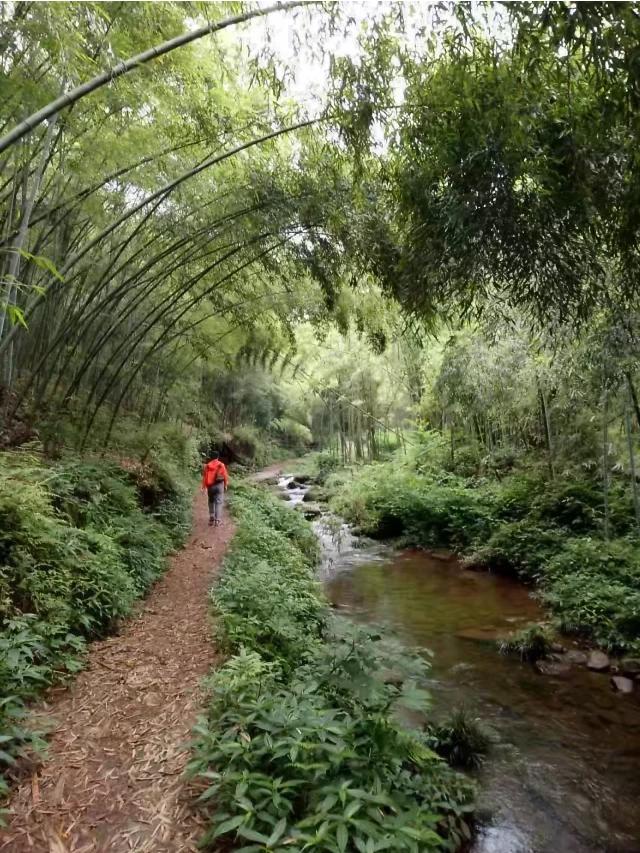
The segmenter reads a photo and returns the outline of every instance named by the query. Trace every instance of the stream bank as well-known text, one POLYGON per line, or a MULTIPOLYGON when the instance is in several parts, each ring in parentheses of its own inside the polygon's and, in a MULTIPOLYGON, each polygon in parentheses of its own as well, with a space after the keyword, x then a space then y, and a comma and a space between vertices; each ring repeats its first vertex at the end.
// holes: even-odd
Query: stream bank
MULTIPOLYGON (((480 775, 480 813, 486 815, 472 849, 473 853, 632 853, 640 852, 640 780, 637 770, 640 759, 640 705, 636 697, 618 695, 611 690, 608 677, 578 666, 560 675, 541 675, 532 665, 497 654, 496 639, 544 615, 526 587, 510 578, 465 569, 454 559, 442 559, 421 551, 396 551, 381 543, 358 539, 343 522, 324 513, 313 523, 323 550, 321 577, 331 604, 354 621, 385 626, 406 644, 434 654, 430 678, 434 717, 461 706, 482 720, 492 733, 495 746, 480 775)), ((307 486, 289 490, 290 478, 283 477, 278 486, 294 507, 302 502, 307 486)))

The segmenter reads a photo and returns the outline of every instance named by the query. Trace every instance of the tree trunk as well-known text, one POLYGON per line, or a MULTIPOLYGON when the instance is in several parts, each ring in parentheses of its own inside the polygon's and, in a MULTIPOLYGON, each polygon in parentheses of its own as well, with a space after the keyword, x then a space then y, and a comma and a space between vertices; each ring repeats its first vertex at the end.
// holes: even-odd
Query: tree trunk
POLYGON ((454 428, 453 421, 449 421, 450 441, 450 456, 452 466, 455 462, 455 447, 454 428))
POLYGON ((633 406, 638 426, 640 427, 640 405, 635 387, 633 381, 631 373, 628 370, 625 374, 629 392, 633 406))
POLYGON ((604 510, 604 536, 605 540, 609 540, 610 533, 609 500, 609 465, 608 442, 608 394, 606 384, 603 391, 603 488, 604 510))
POLYGON ((540 385, 538 384, 539 399, 540 399, 546 447, 547 447, 549 467, 551 479, 555 481, 555 472, 554 457, 551 434, 550 419, 545 395, 540 385))
MULTIPOLYGON (((636 522, 636 528, 640 533, 640 503, 638 493, 638 488, 636 476, 635 455, 629 403, 625 403, 625 422, 628 446, 630 470, 630 474, 633 500, 636 522)), ((631 392, 629 396, 631 399, 631 392)))
POLYGON ((5 303, 0 312, 0 339, 2 339, 9 305, 14 304, 17 291, 17 283, 20 273, 21 254, 24 248, 29 228, 31 215, 40 187, 44 170, 46 164, 57 119, 57 114, 52 120, 47 128, 40 160, 30 188, 25 187, 22 207, 20 224, 17 236, 10 249, 10 254, 5 292, 5 303))

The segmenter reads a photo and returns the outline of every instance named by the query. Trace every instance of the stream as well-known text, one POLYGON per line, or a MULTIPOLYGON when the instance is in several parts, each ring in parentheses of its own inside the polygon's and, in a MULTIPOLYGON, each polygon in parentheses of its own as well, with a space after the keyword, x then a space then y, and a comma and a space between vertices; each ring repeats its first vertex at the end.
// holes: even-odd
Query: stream
MULTIPOLYGON (((544 616, 541 608, 526 587, 507 577, 464 570, 454 558, 417 551, 402 551, 353 536, 347 525, 325 513, 313 522, 322 547, 321 578, 333 608, 354 620, 387 628, 408 646, 433 653, 431 673, 432 714, 437 720, 461 705, 486 725, 495 744, 480 774, 479 829, 470 853, 640 853, 640 703, 637 696, 618 695, 611 690, 608 676, 576 667, 566 676, 541 675, 530 665, 498 654, 495 639, 544 616)), ((304 499, 305 487, 286 491, 292 506, 304 499)), ((292 478, 282 477, 278 488, 287 490, 292 478)))

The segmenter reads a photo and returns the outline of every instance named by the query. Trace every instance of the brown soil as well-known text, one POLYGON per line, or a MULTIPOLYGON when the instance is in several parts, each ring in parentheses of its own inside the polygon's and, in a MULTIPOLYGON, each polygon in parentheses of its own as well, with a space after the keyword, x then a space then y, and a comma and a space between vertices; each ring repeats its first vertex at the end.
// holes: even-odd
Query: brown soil
POLYGON ((96 851, 154 853, 194 851, 202 830, 183 772, 187 761, 190 730, 203 703, 200 681, 215 661, 208 615, 208 589, 234 530, 228 516, 222 528, 209 528, 205 497, 196 495, 192 535, 184 549, 172 558, 169 570, 117 636, 91 644, 87 668, 70 687, 52 690, 35 715, 54 721, 48 760, 16 789, 10 804, 11 813, 7 830, 0 830, 0 850, 15 853, 46 851, 50 853, 87 853, 96 851))

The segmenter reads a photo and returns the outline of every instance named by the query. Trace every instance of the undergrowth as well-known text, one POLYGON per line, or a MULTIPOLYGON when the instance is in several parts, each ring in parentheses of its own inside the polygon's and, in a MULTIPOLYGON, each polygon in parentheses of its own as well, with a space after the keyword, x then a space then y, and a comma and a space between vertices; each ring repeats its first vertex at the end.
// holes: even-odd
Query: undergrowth
POLYGON ((467 566, 512 573, 525 582, 536 583, 563 631, 575 633, 614 652, 640 652, 640 552, 631 497, 625 484, 613 478, 608 494, 610 541, 604 539, 604 502, 601 482, 593 475, 575 470, 551 480, 543 468, 510 471, 498 478, 465 477, 451 471, 439 445, 427 434, 407 457, 399 455, 391 462, 368 466, 329 478, 329 491, 334 493, 333 508, 368 535, 386 538, 395 537, 406 544, 425 548, 446 547, 462 555, 467 566))
POLYGON ((223 564, 223 575, 212 595, 219 642, 231 657, 212 677, 209 715, 198 724, 190 772, 206 785, 202 800, 209 826, 203 844, 212 850, 221 844, 245 851, 299 851, 311 849, 336 853, 385 850, 402 851, 455 850, 469 834, 468 820, 473 792, 469 782, 447 766, 430 747, 427 734, 401 724, 396 713, 400 705, 424 711, 428 696, 418 686, 424 678, 427 664, 371 631, 354 626, 332 614, 313 575, 318 545, 308 523, 272 497, 256 488, 238 487, 232 497, 232 509, 238 520, 238 530, 223 564), (402 673, 402 679, 388 684, 382 673, 389 668, 402 673))
POLYGON ((443 723, 427 726, 428 742, 432 749, 448 761, 451 766, 462 768, 479 768, 483 763, 490 749, 490 737, 479 720, 473 717, 463 708, 457 708, 443 723))
POLYGON ((553 636, 546 626, 532 625, 513 633, 499 642, 499 649, 502 654, 517 654, 522 661, 534 662, 547 657, 552 648, 553 636))
MULTIPOLYGON (((0 779, 10 771, 22 755, 43 748, 42 736, 25 726, 25 704, 52 683, 81 669, 86 642, 109 633, 165 569, 166 555, 184 537, 188 522, 188 488, 170 471, 157 462, 124 464, 74 460, 49 463, 38 456, 21 453, 0 454, 0 779)), ((6 779, 0 782, 0 795, 6 791, 6 779)))

